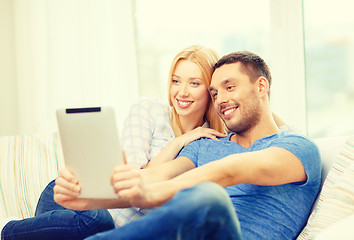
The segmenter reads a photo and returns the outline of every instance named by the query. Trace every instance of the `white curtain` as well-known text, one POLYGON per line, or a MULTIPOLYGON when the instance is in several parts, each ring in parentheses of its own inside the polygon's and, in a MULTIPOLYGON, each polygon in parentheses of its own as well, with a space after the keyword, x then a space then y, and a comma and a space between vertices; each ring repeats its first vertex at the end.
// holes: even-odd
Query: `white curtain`
POLYGON ((302 1, 294 0, 270 0, 272 33, 271 31, 271 56, 272 64, 271 69, 273 81, 271 93, 271 98, 272 110, 303 133, 307 133, 306 109, 305 64, 303 21, 303 14, 302 1))
POLYGON ((17 84, 18 119, 19 133, 49 133, 57 130, 55 112, 56 108, 67 107, 112 106, 115 110, 118 124, 120 128, 129 109, 130 103, 138 98, 138 87, 134 27, 131 1, 127 0, 13 0, 14 22, 15 76, 17 84))

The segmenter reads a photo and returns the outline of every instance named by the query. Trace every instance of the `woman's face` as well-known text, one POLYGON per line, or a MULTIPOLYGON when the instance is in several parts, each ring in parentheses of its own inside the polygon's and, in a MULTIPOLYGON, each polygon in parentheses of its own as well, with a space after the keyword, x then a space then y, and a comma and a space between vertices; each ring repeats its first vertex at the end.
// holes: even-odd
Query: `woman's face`
POLYGON ((209 97, 209 93, 206 85, 205 85, 201 70, 197 64, 191 61, 187 60, 180 60, 176 65, 175 70, 172 75, 172 81, 170 89, 170 96, 173 106, 176 110, 177 114, 181 117, 186 117, 193 116, 193 118, 197 118, 202 119, 204 115, 208 105, 209 97))

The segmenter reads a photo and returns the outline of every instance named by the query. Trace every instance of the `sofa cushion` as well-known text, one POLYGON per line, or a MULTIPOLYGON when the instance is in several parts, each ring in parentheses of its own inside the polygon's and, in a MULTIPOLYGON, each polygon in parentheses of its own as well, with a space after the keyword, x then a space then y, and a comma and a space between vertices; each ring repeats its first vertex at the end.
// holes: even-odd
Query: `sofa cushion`
POLYGON ((58 170, 64 166, 63 157, 59 137, 57 133, 46 135, 34 135, 0 136, 0 190, 1 194, 0 203, 0 218, 15 216, 24 218, 33 216, 38 199, 45 186, 52 180, 58 176, 58 170))
MULTIPOLYGON (((334 137, 329 137, 319 138, 315 140, 316 144, 318 145, 321 157, 322 164, 321 181, 320 189, 326 188, 336 179, 343 173, 339 171, 334 170, 339 168, 338 167, 333 170, 329 179, 331 181, 327 181, 327 183, 325 187, 323 186, 329 172, 332 168, 333 163, 337 160, 337 158, 342 150, 344 145, 346 141, 349 137, 347 136, 338 136, 334 137)), ((313 206, 312 211, 317 207, 320 197, 319 199, 320 194, 319 194, 313 206)))
MULTIPOLYGON (((327 177, 325 180, 317 202, 316 203, 313 211, 309 218, 308 223, 299 236, 298 239, 302 240, 307 239, 313 239, 319 233, 326 228, 353 213, 354 213, 354 188, 352 183, 354 182, 354 135, 346 141, 332 166, 331 167, 327 177)), ((326 169, 324 169, 323 175, 326 176, 326 169)), ((321 157, 325 159, 325 155, 321 153, 321 157)), ((321 145, 319 145, 319 146, 321 150, 321 145)), ((334 154, 335 152, 329 153, 334 154)))

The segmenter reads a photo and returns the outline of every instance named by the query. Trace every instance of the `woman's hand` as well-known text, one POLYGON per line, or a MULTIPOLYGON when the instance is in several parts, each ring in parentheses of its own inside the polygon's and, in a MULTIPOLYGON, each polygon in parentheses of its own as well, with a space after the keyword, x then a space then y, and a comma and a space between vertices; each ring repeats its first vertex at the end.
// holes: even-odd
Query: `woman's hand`
POLYGON ((54 200, 60 205, 69 209, 82 210, 87 209, 89 201, 88 199, 79 199, 81 188, 76 177, 73 172, 71 172, 68 168, 64 168, 59 171, 59 177, 55 181, 55 185, 53 189, 54 193, 54 200))
POLYGON ((209 138, 214 140, 221 141, 216 137, 224 137, 227 135, 210 128, 198 127, 191 131, 180 136, 175 139, 177 139, 183 143, 183 147, 195 140, 205 137, 205 138, 209 138))
POLYGON ((223 133, 221 133, 213 129, 201 127, 197 127, 191 131, 180 136, 176 138, 169 142, 169 144, 163 148, 161 152, 150 161, 144 168, 148 168, 160 165, 164 163, 172 160, 176 157, 183 147, 193 141, 203 137, 213 139, 219 141, 216 137, 224 137, 227 135, 223 133))

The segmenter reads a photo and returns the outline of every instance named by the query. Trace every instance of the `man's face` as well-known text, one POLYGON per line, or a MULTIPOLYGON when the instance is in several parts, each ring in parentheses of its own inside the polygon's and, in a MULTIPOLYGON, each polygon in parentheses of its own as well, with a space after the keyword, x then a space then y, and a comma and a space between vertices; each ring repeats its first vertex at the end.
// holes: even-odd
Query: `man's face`
POLYGON ((255 126, 260 121, 260 109, 259 100, 256 89, 257 89, 257 85, 250 82, 250 78, 241 69, 241 63, 237 62, 238 63, 226 64, 216 69, 212 77, 210 92, 215 108, 224 121, 227 127, 234 132, 241 135, 255 126))

